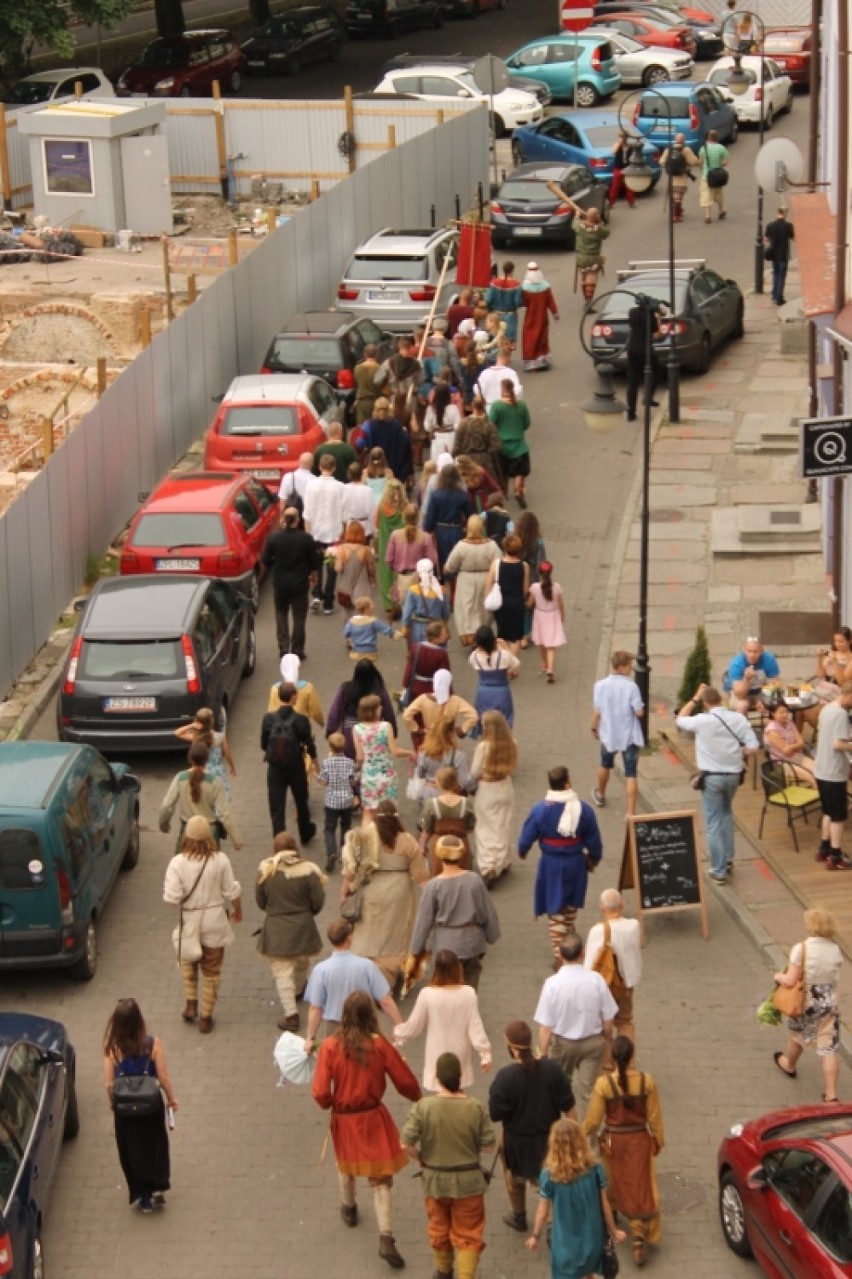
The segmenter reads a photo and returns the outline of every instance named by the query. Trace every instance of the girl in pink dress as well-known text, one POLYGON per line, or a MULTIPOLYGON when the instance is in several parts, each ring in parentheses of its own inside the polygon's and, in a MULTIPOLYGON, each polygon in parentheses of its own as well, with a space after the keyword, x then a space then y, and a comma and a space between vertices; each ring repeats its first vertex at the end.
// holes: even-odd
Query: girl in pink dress
POLYGON ((539 581, 532 585, 527 596, 526 605, 533 609, 532 630, 532 639, 539 649, 542 664, 541 669, 546 675, 549 684, 555 681, 554 669, 555 649, 566 644, 564 625, 565 615, 563 593, 560 585, 552 581, 552 565, 547 561, 542 561, 539 566, 539 581))

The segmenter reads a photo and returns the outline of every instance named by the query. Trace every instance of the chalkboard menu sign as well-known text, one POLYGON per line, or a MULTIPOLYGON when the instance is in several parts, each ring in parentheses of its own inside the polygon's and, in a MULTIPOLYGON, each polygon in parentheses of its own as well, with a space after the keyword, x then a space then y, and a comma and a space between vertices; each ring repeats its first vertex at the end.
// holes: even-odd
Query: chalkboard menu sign
MULTIPOLYGON (((643 913, 699 909, 702 917, 702 930, 706 939, 709 935, 700 868, 695 811, 636 814, 628 819, 632 885, 636 890, 636 910, 641 925, 643 913)), ((624 874, 621 881, 628 887, 624 874)))

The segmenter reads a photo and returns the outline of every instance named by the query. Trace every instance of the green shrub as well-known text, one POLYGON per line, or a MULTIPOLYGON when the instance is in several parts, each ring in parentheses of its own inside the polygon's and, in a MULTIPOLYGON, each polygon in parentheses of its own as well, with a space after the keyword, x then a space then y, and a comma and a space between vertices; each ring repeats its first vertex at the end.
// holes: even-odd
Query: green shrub
POLYGON ((706 633, 703 626, 698 626, 696 633, 695 645, 688 656, 685 664, 682 682, 677 695, 677 709, 681 707, 693 696, 701 684, 711 684, 711 663, 706 633))

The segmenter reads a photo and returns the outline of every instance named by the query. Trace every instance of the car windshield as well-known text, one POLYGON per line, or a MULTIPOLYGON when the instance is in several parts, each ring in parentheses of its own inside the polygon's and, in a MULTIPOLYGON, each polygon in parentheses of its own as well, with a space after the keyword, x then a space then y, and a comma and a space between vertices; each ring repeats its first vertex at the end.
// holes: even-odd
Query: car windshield
MULTIPOLYGON (((645 52, 645 46, 631 36, 620 34, 618 45, 614 50, 616 54, 621 51, 632 52, 645 52)), ((659 54, 659 49, 654 52, 659 54)))
POLYGON ((176 43, 156 41, 146 47, 136 65, 140 67, 159 69, 170 69, 187 66, 188 58, 188 45, 181 43, 176 43))
POLYGON ((500 189, 498 199, 525 201, 553 201, 555 197, 544 182, 536 181, 507 181, 500 189))
MULTIPOLYGON (((725 88, 729 88, 728 79, 731 73, 732 68, 718 68, 711 73, 708 77, 708 81, 713 84, 725 88)), ((752 87, 757 81, 757 76, 754 71, 745 67, 741 68, 743 74, 748 80, 749 83, 752 87)))
POLYGON ((612 124, 585 128, 585 133, 591 148, 611 147, 614 142, 619 138, 621 131, 616 122, 612 124))
POLYGON ((11 828, 0 831, 0 883, 5 890, 16 891, 38 889, 43 881, 41 876, 34 879, 34 872, 29 869, 30 863, 34 861, 44 864, 45 858, 38 834, 32 830, 11 828))
POLYGON ((482 96, 483 90, 478 87, 472 73, 467 71, 460 71, 455 73, 455 79, 469 89, 478 96, 482 96))
POLYGON ((55 87, 53 83, 48 81, 24 81, 19 82, 9 90, 5 97, 5 103, 16 105, 32 105, 48 101, 55 87))
POLYGON ((669 115, 673 119, 687 117, 689 113, 689 103, 687 97, 677 96, 669 96, 662 92, 653 96, 643 97, 640 102, 640 114, 642 118, 660 119, 663 123, 668 123, 669 115))
MULTIPOLYGON (((607 301, 600 317, 602 321, 625 319, 630 309, 637 304, 634 294, 616 290, 607 301)), ((637 293, 641 292, 646 296, 660 301, 669 307, 669 281, 663 278, 656 280, 641 279, 627 282, 637 293)), ((675 312, 680 313, 683 309, 687 285, 687 281, 675 279, 675 312)))
POLYGON ((132 546, 140 548, 163 547, 209 547, 225 545, 226 540, 221 516, 211 513, 151 513, 142 516, 131 540, 132 546))
POLYGON ((106 641, 87 640, 82 646, 79 670, 80 675, 93 680, 116 680, 173 679, 185 675, 185 665, 179 643, 175 640, 152 640, 106 641))
POLYGON ((426 278, 427 259, 424 254, 385 257, 357 255, 351 261, 346 273, 346 278, 361 280, 391 281, 400 280, 421 280, 426 278))
POLYGON ((285 435, 294 435, 298 433, 298 416, 295 406, 275 404, 260 404, 262 405, 239 406, 227 410, 221 428, 221 434, 226 436, 285 435))
POLYGON ((337 368, 341 362, 340 346, 337 339, 310 336, 298 337, 279 335, 275 339, 268 359, 285 369, 320 368, 337 368))

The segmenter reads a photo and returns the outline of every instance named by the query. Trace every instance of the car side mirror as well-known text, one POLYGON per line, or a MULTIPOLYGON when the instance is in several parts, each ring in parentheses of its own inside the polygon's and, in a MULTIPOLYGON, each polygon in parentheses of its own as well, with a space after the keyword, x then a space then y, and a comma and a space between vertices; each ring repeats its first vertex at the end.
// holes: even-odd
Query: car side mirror
POLYGON ((222 402, 225 396, 224 392, 211 396, 211 402, 218 404, 222 402))
POLYGON ((141 793, 141 783, 138 777, 131 773, 124 773, 120 778, 118 782, 118 788, 120 792, 137 793, 141 793))
POLYGON ((746 1185, 749 1190, 756 1191, 762 1191, 766 1189, 768 1185, 768 1177, 764 1167, 760 1166, 748 1175, 746 1179, 746 1185))
POLYGON ((80 614, 84 611, 89 598, 84 596, 74 600, 72 606, 73 612, 80 614))

